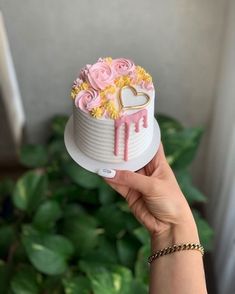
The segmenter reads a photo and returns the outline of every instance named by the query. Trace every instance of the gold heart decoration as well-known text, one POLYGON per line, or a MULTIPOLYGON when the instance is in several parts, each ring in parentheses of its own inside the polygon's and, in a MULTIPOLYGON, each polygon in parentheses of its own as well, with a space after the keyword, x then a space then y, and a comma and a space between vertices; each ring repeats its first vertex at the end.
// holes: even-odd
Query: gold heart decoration
POLYGON ((147 93, 143 92, 138 92, 133 86, 127 85, 129 86, 124 86, 120 88, 119 92, 118 97, 120 108, 120 110, 126 110, 141 109, 148 105, 150 101, 150 97, 147 93), (134 96, 144 96, 146 98, 146 102, 142 104, 136 105, 125 105, 122 98, 122 93, 123 89, 130 89, 134 96))

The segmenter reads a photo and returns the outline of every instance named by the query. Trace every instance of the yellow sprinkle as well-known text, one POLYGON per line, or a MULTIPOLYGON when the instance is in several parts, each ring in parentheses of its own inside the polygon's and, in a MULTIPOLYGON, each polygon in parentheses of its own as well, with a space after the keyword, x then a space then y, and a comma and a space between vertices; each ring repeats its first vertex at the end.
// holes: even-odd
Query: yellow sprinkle
POLYGON ((70 94, 71 98, 74 99, 76 95, 75 94, 73 90, 72 90, 70 94))
POLYGON ((121 88, 123 87, 131 84, 131 78, 128 76, 120 76, 122 77, 117 77, 119 78, 115 79, 115 85, 120 88, 121 88))
POLYGON ((126 86, 131 84, 131 80, 129 76, 125 76, 123 77, 124 83, 125 87, 126 86))
POLYGON ((117 111, 113 101, 109 100, 110 101, 106 101, 106 103, 104 105, 105 108, 108 113, 109 117, 113 119, 115 119, 119 117, 119 111, 117 111))
POLYGON ((142 81, 151 82, 152 82, 152 78, 150 74, 145 71, 142 67, 138 66, 136 66, 136 70, 137 84, 141 83, 142 81))
POLYGON ((117 119, 119 117, 119 113, 116 111, 111 112, 109 114, 110 118, 115 119, 117 119))
POLYGON ((86 90, 90 87, 89 86, 86 82, 84 82, 80 85, 80 89, 82 90, 86 90))
POLYGON ((115 107, 113 101, 109 100, 107 102, 106 100, 104 107, 105 105, 106 110, 111 111, 114 109, 115 109, 115 107))
POLYGON ((87 90, 89 87, 88 83, 84 82, 79 86, 76 86, 72 88, 71 93, 71 95, 70 93, 72 99, 74 99, 78 93, 82 90, 87 90))
POLYGON ((122 86, 123 88, 124 84, 123 77, 119 77, 115 79, 115 84, 116 86, 121 88, 122 86))
POLYGON ((107 57, 103 59, 105 60, 105 61, 110 64, 112 63, 112 58, 111 57, 107 57))
POLYGON ((100 107, 96 107, 91 110, 91 115, 96 118, 98 118, 102 117, 103 113, 103 109, 100 107))
POLYGON ((101 91, 100 92, 100 96, 102 99, 106 98, 106 94, 104 90, 103 90, 101 91))
POLYGON ((80 91, 81 91, 80 87, 73 87, 71 91, 71 96, 73 100, 80 91))
POLYGON ((140 66, 137 66, 136 68, 137 72, 141 74, 145 74, 146 73, 145 69, 140 66))
POLYGON ((104 92, 107 94, 114 94, 116 90, 115 86, 111 85, 110 85, 108 86, 104 89, 104 92))
POLYGON ((143 77, 143 80, 148 82, 152 82, 152 76, 151 78, 150 74, 146 73, 143 77))

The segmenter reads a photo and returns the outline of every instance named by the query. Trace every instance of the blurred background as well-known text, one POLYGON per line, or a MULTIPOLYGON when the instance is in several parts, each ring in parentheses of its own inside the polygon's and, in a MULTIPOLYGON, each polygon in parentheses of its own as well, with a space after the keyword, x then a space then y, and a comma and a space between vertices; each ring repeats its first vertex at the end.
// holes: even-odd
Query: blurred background
POLYGON ((193 177, 193 182, 207 197, 207 203, 203 205, 203 212, 214 231, 214 241, 209 264, 213 293, 230 294, 235 293, 235 282, 233 277, 235 270, 235 216, 234 212, 235 202, 235 38, 234 30, 235 24, 235 2, 231 0, 156 0, 144 1, 136 0, 98 1, 26 0, 22 1, 10 0, 0 0, 0 149, 1 177, 21 174, 21 168, 18 159, 18 150, 22 143, 44 144, 49 137, 49 124, 52 117, 59 114, 66 115, 71 114, 70 88, 81 67, 88 63, 93 63, 101 56, 124 57, 130 58, 148 70, 153 77, 157 95, 156 111, 175 118, 187 128, 198 126, 204 128, 204 134, 196 157, 190 169, 193 177))

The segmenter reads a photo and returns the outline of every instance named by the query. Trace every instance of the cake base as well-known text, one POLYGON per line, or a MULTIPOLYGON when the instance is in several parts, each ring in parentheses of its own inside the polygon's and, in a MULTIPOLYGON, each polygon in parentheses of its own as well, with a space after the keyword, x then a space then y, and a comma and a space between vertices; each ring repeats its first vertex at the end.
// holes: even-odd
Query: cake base
POLYGON ((161 140, 160 128, 156 120, 154 118, 154 132, 152 141, 147 150, 140 156, 131 160, 126 161, 119 163, 108 163, 96 160, 89 157, 82 152, 77 146, 74 141, 73 134, 73 116, 72 114, 67 123, 65 128, 64 139, 66 148, 68 152, 72 158, 77 164, 91 172, 97 173, 99 169, 106 168, 108 169, 123 170, 137 171, 146 165, 153 158, 157 151, 159 147, 161 140))

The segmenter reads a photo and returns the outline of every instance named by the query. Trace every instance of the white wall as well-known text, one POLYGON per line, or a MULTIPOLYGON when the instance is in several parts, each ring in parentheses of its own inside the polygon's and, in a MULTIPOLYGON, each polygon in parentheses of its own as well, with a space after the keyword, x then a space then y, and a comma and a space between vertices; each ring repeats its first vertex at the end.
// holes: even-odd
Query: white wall
POLYGON ((214 203, 211 206, 212 215, 217 206, 217 196, 220 192, 221 188, 221 184, 224 180, 223 173, 226 166, 226 161, 232 137, 233 129, 235 122, 235 36, 234 32, 235 24, 235 3, 233 0, 229 0, 229 3, 226 18, 226 22, 224 34, 223 47, 218 74, 217 85, 215 92, 215 99, 212 124, 210 138, 210 143, 208 155, 208 174, 207 185, 212 195, 210 201, 214 203), (213 174, 213 177, 208 175, 213 174))
POLYGON ((213 96, 213 89, 219 51, 225 1, 221 0, 153 0, 149 1, 131 0, 127 1, 123 0, 116 1, 104 0, 69 1, 57 0, 0 0, 0 6, 4 15, 10 43, 14 59, 27 120, 27 132, 31 142, 41 141, 46 135, 46 123, 54 113, 70 113, 71 107, 69 97, 69 88, 79 69, 86 63, 93 62, 100 56, 124 56, 132 58, 136 62, 145 67, 152 73, 157 88, 158 102, 157 107, 159 111, 170 114, 178 118, 187 125, 207 125, 213 96))
POLYGON ((229 0, 227 11, 224 35, 223 48, 220 63, 220 69, 218 72, 218 80, 215 95, 215 100, 212 125, 209 148, 208 149, 208 158, 206 174, 206 190, 210 198, 208 205, 208 215, 215 230, 215 265, 219 290, 219 294, 228 294, 235 293, 235 283, 234 279, 235 265, 235 206, 235 36, 234 32, 235 24, 235 4, 234 0, 229 0))

